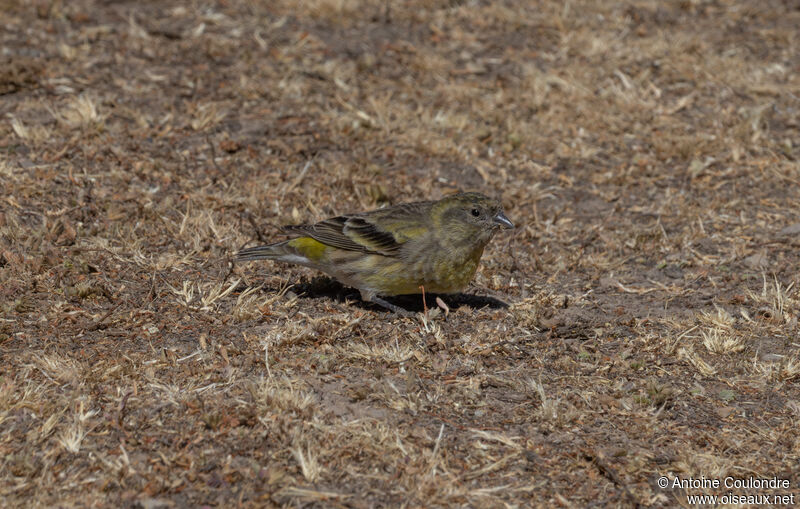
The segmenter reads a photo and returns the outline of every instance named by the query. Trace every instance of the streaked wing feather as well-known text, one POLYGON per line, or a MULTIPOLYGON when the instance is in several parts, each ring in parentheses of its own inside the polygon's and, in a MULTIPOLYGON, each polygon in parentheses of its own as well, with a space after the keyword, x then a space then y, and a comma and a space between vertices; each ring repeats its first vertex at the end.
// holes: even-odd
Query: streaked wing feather
POLYGON ((403 243, 409 238, 407 234, 408 224, 418 224, 420 219, 429 208, 432 202, 404 203, 393 207, 358 214, 344 215, 324 220, 314 224, 289 226, 283 228, 285 232, 308 236, 324 244, 345 250, 377 253, 387 256, 392 256, 398 253, 403 243), (386 224, 383 228, 378 224, 386 224))
POLYGON ((320 242, 329 246, 351 251, 366 251, 365 246, 359 244, 344 234, 344 225, 348 218, 344 216, 340 216, 321 221, 317 223, 308 225, 294 225, 282 227, 285 232, 308 236, 320 242))
POLYGON ((349 217, 344 226, 343 232, 346 236, 352 239, 357 243, 363 246, 369 251, 373 251, 388 255, 395 253, 402 246, 396 239, 395 235, 378 227, 378 226, 362 217, 358 216, 349 217))
POLYGON ((359 251, 367 253, 376 253, 391 256, 400 246, 391 233, 381 230, 376 226, 363 220, 363 218, 356 216, 340 216, 309 225, 303 225, 287 226, 283 228, 284 232, 308 236, 329 246, 349 251, 359 251))

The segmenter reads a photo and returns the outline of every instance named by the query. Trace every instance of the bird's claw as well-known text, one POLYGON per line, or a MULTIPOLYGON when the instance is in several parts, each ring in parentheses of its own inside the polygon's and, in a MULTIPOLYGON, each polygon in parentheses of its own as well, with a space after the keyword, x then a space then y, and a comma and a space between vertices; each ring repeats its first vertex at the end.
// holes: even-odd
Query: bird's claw
POLYGON ((417 315, 403 308, 389 302, 379 297, 372 297, 370 301, 385 308, 398 315, 403 317, 412 318, 417 315))

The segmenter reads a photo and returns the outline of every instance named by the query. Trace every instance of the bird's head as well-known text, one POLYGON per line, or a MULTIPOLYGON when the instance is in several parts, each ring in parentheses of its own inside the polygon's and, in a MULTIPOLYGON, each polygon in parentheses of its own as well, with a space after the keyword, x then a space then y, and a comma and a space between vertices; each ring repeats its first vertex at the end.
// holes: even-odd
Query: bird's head
POLYGON ((472 243, 485 245, 499 228, 509 229, 514 228, 513 224, 506 216, 499 201, 488 197, 480 193, 471 192, 452 195, 440 200, 434 207, 433 214, 446 236, 453 236, 452 241, 460 243, 472 243))

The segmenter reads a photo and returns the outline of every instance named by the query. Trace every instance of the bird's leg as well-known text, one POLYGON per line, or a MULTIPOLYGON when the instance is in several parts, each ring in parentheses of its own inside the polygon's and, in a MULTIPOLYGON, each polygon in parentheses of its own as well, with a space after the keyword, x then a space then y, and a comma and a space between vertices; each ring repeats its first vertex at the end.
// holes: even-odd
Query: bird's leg
POLYGON ((414 314, 406 310, 383 299, 377 296, 373 296, 368 300, 385 308, 401 316, 408 317, 413 317, 414 314))
POLYGON ((425 290, 424 285, 420 285, 419 288, 421 289, 422 295, 424 314, 424 315, 427 319, 428 313, 426 301, 425 290))

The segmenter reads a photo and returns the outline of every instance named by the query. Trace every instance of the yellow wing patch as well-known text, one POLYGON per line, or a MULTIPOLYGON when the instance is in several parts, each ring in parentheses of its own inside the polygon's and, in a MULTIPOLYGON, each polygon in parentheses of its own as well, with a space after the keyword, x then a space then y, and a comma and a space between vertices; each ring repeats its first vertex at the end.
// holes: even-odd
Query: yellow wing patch
POLYGON ((288 242, 288 245, 296 250, 301 255, 312 261, 319 261, 324 257, 325 251, 329 248, 326 245, 310 237, 299 237, 288 242))

